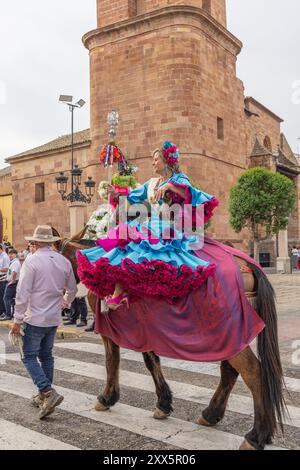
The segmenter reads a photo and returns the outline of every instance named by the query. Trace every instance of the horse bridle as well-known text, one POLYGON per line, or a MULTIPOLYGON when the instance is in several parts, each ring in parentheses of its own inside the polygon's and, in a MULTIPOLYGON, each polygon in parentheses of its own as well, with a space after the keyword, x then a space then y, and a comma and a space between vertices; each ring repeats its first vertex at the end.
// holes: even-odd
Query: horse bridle
POLYGON ((69 242, 74 241, 70 239, 64 239, 61 244, 61 246, 59 252, 62 256, 69 242))

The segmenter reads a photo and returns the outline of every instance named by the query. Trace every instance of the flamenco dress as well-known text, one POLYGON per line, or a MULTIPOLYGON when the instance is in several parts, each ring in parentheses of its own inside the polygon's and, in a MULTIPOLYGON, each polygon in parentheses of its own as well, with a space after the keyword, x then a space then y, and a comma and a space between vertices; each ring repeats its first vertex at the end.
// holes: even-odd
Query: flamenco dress
MULTIPOLYGON (((163 201, 159 201, 158 205, 152 203, 151 217, 141 224, 138 218, 111 231, 106 239, 102 239, 97 242, 98 246, 82 251, 78 257, 80 277, 87 287, 99 297, 103 298, 114 292, 116 282, 120 283, 129 294, 136 296, 146 295, 165 298, 167 302, 172 302, 198 288, 214 273, 215 265, 203 260, 193 253, 193 246, 200 242, 200 238, 193 234, 189 235, 170 221, 170 217, 164 218, 160 211, 163 201)), ((187 176, 181 173, 175 175, 157 187, 161 187, 166 183, 182 188, 185 194, 184 198, 170 190, 170 197, 182 207, 188 204, 194 207, 202 206, 207 220, 218 203, 214 197, 198 190, 192 186, 187 176)), ((128 201, 131 205, 140 204, 146 201, 153 200, 154 192, 154 186, 158 179, 153 179, 131 192, 127 197, 128 201)), ((183 212, 179 215, 182 219, 183 212)))
MULTIPOLYGON (((77 253, 78 273, 82 283, 99 298, 96 319, 96 332, 111 338, 118 346, 140 352, 152 351, 161 356, 192 361, 218 361, 227 359, 245 349, 265 325, 248 301, 243 290, 242 277, 233 257, 237 255, 249 262, 247 255, 205 237, 203 247, 197 248, 199 240, 197 235, 186 232, 160 215, 161 200, 158 205, 152 201, 158 186, 158 179, 152 179, 126 196, 130 205, 148 203, 151 207, 151 217, 142 222, 138 219, 120 225, 111 231, 106 238, 98 240, 97 246, 77 253), (129 293, 130 307, 122 306, 115 311, 101 312, 101 299, 113 293, 117 282, 129 293)), ((184 198, 171 190, 169 196, 182 210, 180 218, 184 214, 186 206, 196 209, 200 207, 203 211, 204 224, 210 219, 218 202, 214 197, 193 187, 188 177, 184 173, 175 174, 161 185, 168 183, 183 190, 184 198)))

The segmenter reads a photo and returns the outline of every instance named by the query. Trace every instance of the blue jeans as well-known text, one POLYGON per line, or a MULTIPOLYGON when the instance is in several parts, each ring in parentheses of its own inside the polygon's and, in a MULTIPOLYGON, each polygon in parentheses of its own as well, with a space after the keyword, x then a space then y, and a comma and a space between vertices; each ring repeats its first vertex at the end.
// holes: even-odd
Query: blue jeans
POLYGON ((6 316, 12 318, 14 311, 16 292, 18 281, 13 284, 7 285, 5 290, 4 297, 4 301, 6 313, 6 316))
POLYGON ((34 383, 38 388, 40 392, 44 392, 50 390, 53 382, 54 368, 54 359, 52 354, 57 327, 37 327, 25 323, 23 327, 24 331, 23 344, 23 362, 34 383))
POLYGON ((6 281, 0 281, 0 314, 5 314, 6 312, 4 301, 4 295, 7 283, 6 281))

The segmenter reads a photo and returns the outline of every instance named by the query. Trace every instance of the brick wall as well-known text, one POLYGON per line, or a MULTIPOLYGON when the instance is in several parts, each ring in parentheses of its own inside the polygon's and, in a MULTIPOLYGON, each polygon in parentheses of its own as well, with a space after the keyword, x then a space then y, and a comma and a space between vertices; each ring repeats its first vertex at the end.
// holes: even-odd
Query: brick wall
POLYGON ((248 107, 250 111, 259 115, 259 117, 255 116, 247 117, 246 121, 247 139, 247 153, 250 155, 252 151, 255 141, 256 136, 262 145, 264 145, 265 138, 268 137, 270 140, 272 153, 277 153, 278 146, 281 142, 281 120, 273 116, 268 111, 264 111, 262 107, 253 103, 249 103, 248 107))
POLYGON ((11 174, 10 173, 6 174, 7 173, 3 174, 0 173, 0 196, 2 196, 7 195, 12 193, 11 176, 11 174))
MULTIPOLYGON (((60 171, 65 171, 67 176, 70 176, 68 172, 71 166, 71 159, 70 152, 58 152, 53 154, 27 160, 23 159, 12 164, 13 213, 13 238, 15 246, 19 249, 24 248, 24 236, 32 234, 35 227, 40 224, 51 224, 62 234, 69 237, 69 211, 67 203, 62 201, 58 193, 55 178, 60 171), (35 185, 40 183, 45 183, 45 202, 35 203, 35 185)), ((83 167, 87 166, 88 158, 88 148, 75 150, 75 160, 83 167)), ((83 174, 83 182, 90 175, 86 169, 83 174)), ((69 182, 69 191, 70 189, 70 180, 69 182)))
POLYGON ((186 5, 195 6, 201 8, 203 7, 207 11, 224 26, 226 26, 226 0, 98 0, 97 4, 98 20, 98 27, 102 27, 120 21, 130 18, 138 14, 142 14, 148 12, 168 6, 177 5, 186 5))

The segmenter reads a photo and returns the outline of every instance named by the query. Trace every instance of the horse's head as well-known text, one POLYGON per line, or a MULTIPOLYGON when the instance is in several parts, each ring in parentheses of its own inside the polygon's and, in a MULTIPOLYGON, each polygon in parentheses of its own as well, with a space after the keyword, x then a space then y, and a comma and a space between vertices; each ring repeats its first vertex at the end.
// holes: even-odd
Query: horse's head
MULTIPOLYGON (((77 273, 77 265, 76 250, 82 250, 86 248, 94 246, 94 242, 90 240, 86 240, 83 238, 87 230, 87 226, 80 232, 74 236, 70 239, 66 238, 62 238, 58 241, 54 243, 56 250, 70 261, 72 265, 74 273, 77 283, 81 282, 77 273)), ((54 236, 60 237, 60 235, 56 229, 52 227, 52 232, 54 236)))

